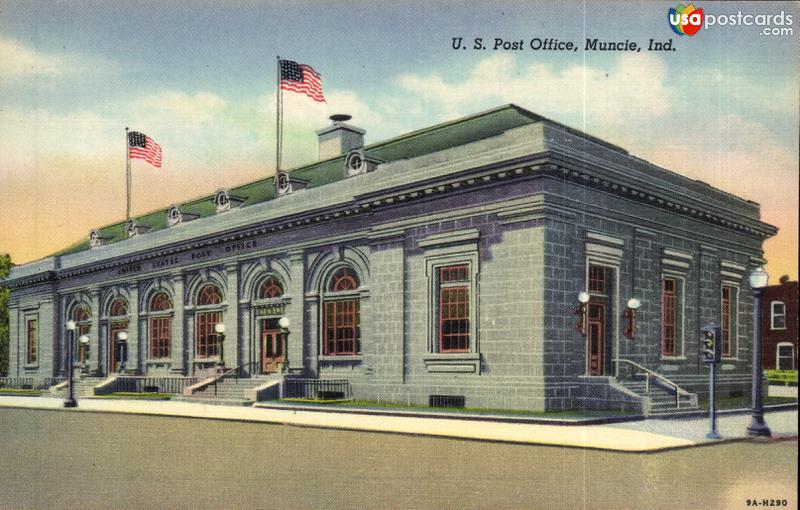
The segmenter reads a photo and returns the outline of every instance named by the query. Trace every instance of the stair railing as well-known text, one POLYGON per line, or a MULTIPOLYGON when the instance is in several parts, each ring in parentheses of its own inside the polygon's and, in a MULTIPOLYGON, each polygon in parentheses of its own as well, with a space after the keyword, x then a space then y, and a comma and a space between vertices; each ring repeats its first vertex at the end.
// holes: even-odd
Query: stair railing
POLYGON ((234 368, 228 370, 219 375, 209 382, 209 385, 214 385, 214 395, 217 396, 217 386, 218 382, 234 373, 235 375, 235 380, 238 382, 241 373, 243 368, 250 366, 255 366, 256 362, 245 362, 234 368))
POLYGON ((680 408, 680 395, 686 395, 692 401, 695 395, 685 390, 672 381, 662 375, 655 372, 645 367, 630 360, 624 359, 614 359, 614 363, 625 363, 644 373, 645 377, 645 392, 649 394, 650 382, 651 377, 661 381, 668 386, 672 387, 675 391, 675 398, 676 408, 680 408))

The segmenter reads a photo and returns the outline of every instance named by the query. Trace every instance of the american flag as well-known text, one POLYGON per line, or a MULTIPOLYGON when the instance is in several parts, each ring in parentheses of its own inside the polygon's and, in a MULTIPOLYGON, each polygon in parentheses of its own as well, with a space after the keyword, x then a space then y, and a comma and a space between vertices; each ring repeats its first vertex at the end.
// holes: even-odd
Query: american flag
POLYGON ((128 154, 130 159, 143 159, 154 167, 160 168, 162 160, 162 151, 160 145, 148 136, 140 132, 133 131, 128 133, 128 154))
POLYGON ((305 94, 316 102, 325 102, 321 85, 321 77, 314 69, 307 65, 288 60, 280 60, 280 88, 282 89, 305 94))

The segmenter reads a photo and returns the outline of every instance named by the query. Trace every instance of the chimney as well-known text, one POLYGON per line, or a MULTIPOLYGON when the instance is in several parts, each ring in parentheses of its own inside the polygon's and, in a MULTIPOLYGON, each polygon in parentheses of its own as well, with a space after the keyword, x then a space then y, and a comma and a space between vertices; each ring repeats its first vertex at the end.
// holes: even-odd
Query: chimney
POLYGON ((351 119, 351 115, 337 114, 330 116, 331 125, 317 131, 318 139, 318 159, 321 161, 336 157, 355 149, 363 147, 365 131, 359 128, 344 123, 351 119))

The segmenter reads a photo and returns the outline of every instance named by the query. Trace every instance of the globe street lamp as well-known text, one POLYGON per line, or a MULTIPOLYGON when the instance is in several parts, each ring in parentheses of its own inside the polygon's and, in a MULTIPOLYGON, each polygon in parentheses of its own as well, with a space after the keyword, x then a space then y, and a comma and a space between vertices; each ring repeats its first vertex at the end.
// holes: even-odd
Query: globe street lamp
POLYGON ((74 347, 76 324, 72 319, 66 322, 66 329, 68 330, 68 334, 66 359, 68 384, 67 391, 63 405, 66 408, 73 408, 78 406, 77 402, 74 396, 74 388, 73 384, 74 370, 74 365, 73 361, 74 357, 74 347))
POLYGON ((119 360, 118 358, 119 366, 117 372, 122 372, 126 367, 127 358, 128 350, 127 346, 128 334, 126 331, 121 331, 117 333, 117 338, 120 346, 119 351, 119 360))
POLYGON ((224 356, 225 324, 221 323, 214 324, 214 330, 217 336, 218 340, 218 344, 219 364, 224 366, 224 356))
MULTIPOLYGON (((89 336, 84 334, 79 337, 78 341, 82 349, 81 350, 85 353, 90 340, 89 336)), ((82 372, 86 372, 86 367, 85 356, 81 364, 82 372)))
POLYGON ((768 273, 761 267, 757 267, 749 277, 749 281, 755 301, 754 306, 754 325, 752 379, 752 407, 751 411, 752 417, 751 422, 747 429, 747 435, 751 437, 768 437, 772 435, 764 419, 763 413, 761 343, 761 296, 764 288, 768 283, 768 273))

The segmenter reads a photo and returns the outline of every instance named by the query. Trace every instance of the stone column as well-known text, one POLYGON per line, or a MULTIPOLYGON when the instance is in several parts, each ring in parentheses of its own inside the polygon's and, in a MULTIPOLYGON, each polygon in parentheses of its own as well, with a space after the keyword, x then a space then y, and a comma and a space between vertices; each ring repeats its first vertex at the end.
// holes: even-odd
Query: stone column
MULTIPOLYGON (((287 360, 290 371, 301 370, 304 366, 304 344, 306 343, 304 327, 304 259, 302 250, 289 253, 290 273, 290 281, 286 290, 291 300, 286 309, 286 315, 290 322, 289 333, 287 339, 287 360)), ((309 335, 309 339, 314 336, 309 335)))
POLYGON ((52 294, 40 299, 40 305, 38 317, 38 373, 39 377, 45 377, 50 376, 49 369, 55 363, 54 354, 54 342, 57 338, 58 326, 57 315, 53 312, 56 307, 52 294))
POLYGON ((186 367, 183 362, 186 358, 186 342, 184 312, 184 277, 183 272, 179 271, 172 274, 172 282, 174 291, 173 300, 173 306, 174 314, 172 320, 171 344, 170 348, 171 354, 171 372, 178 374, 187 374, 186 367))
MULTIPOLYGON (((90 366, 90 370, 97 371, 100 367, 100 346, 104 339, 107 343, 107 338, 101 335, 100 320, 102 312, 100 308, 100 288, 89 288, 91 312, 89 339, 89 355, 87 360, 90 366)), ((78 352, 79 339, 75 337, 74 353, 78 352)), ((109 346, 106 342, 107 348, 113 348, 113 346, 109 346)), ((111 370, 105 370, 107 374, 111 370)))
POLYGON ((66 376, 66 358, 65 351, 66 340, 69 336, 66 327, 66 321, 69 320, 65 318, 66 311, 66 296, 59 296, 58 301, 58 318, 59 316, 58 327, 56 333, 56 344, 54 366, 55 370, 59 376, 66 376))
POLYGON ((140 360, 140 353, 142 352, 139 331, 139 291, 138 282, 133 282, 129 290, 130 299, 128 305, 128 312, 129 320, 127 329, 128 335, 128 356, 127 369, 137 373, 141 373, 145 367, 140 360))
POLYGON ((257 373, 259 367, 252 365, 256 360, 253 345, 253 340, 252 321, 250 317, 251 313, 251 308, 249 303, 243 301, 239 303, 239 309, 238 313, 239 319, 239 335, 241 339, 239 354, 240 354, 240 363, 247 362, 251 364, 247 369, 247 374, 252 374, 257 373))
POLYGON ((8 326, 9 330, 8 361, 8 375, 11 377, 20 377, 20 341, 23 335, 19 334, 20 323, 19 318, 19 309, 11 303, 8 310, 9 316, 9 322, 8 326))
POLYGON ((236 368, 239 364, 239 355, 241 339, 239 333, 239 316, 238 263, 230 263, 225 266, 227 278, 227 289, 226 300, 228 307, 223 317, 223 321, 226 327, 224 347, 224 360, 226 369, 236 368))

